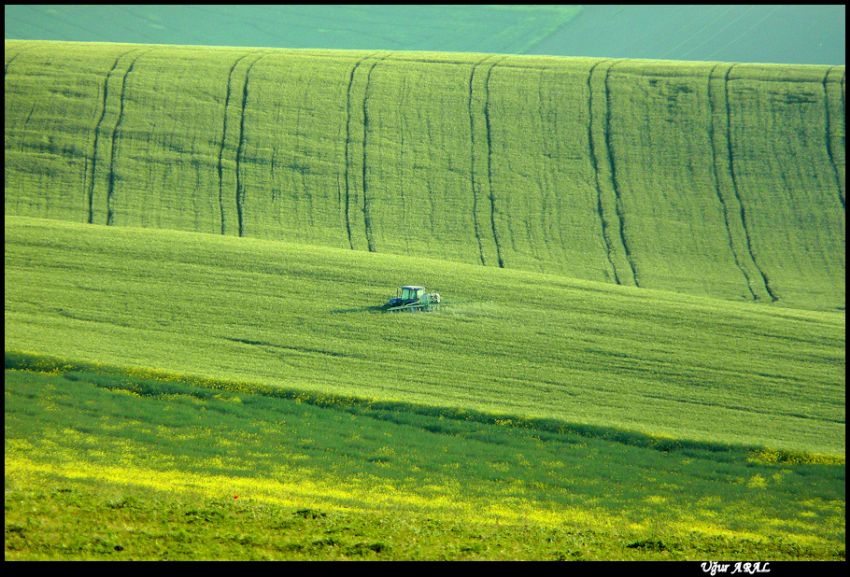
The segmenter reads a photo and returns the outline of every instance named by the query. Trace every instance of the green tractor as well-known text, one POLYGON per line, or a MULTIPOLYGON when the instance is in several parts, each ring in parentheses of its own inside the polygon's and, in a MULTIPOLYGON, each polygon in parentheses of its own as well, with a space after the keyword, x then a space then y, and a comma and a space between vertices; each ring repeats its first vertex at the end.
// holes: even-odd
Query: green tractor
POLYGON ((396 312, 407 311, 411 312, 424 311, 432 311, 437 308, 441 301, 441 296, 437 293, 426 293, 424 287, 418 286, 403 286, 397 291, 397 295, 384 304, 382 309, 388 312, 396 312))

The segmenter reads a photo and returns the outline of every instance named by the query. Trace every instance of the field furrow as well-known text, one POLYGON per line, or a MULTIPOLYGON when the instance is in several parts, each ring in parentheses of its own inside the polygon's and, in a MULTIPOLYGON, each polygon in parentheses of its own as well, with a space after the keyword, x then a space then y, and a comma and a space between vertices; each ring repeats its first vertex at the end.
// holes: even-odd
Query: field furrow
POLYGON ((228 113, 230 106, 230 102, 232 91, 232 84, 234 71, 240 62, 249 55, 245 54, 235 60, 228 73, 223 112, 223 120, 221 141, 218 152, 218 187, 219 193, 218 197, 220 217, 220 228, 222 236, 226 234, 226 216, 224 198, 224 170, 223 163, 224 151, 226 146, 228 129, 228 113))
MULTIPOLYGON (((500 268, 504 268, 504 263, 500 240, 496 222, 496 203, 493 182, 492 149, 492 131, 490 111, 490 80, 493 69, 499 62, 494 62, 489 65, 486 72, 483 85, 484 91, 484 111, 485 129, 487 149, 487 178, 491 228, 495 245, 497 261, 500 268)), ((510 219, 510 213, 506 217, 510 219)))
MULTIPOLYGON (((603 238, 605 242, 608 260, 612 268, 615 284, 624 284, 623 280, 626 276, 623 265, 623 259, 619 250, 614 248, 613 239, 616 231, 620 230, 616 200, 610 198, 613 191, 602 183, 612 183, 610 162, 611 158, 605 125, 608 117, 607 76, 607 68, 613 64, 609 61, 594 63, 588 74, 589 141, 591 162, 593 167, 597 193, 597 209, 600 218, 603 238), (600 94, 600 81, 594 82, 594 72, 597 66, 604 67, 605 80, 601 82, 602 94, 600 94)), ((624 244, 617 245, 621 250, 624 244)), ((596 79, 601 75, 597 72, 596 79)))
POLYGON ((615 199, 615 209, 617 217, 619 236, 626 259, 629 265, 632 280, 635 286, 640 286, 635 263, 626 236, 625 216, 620 188, 617 181, 615 155, 613 151, 611 121, 612 100, 609 81, 612 68, 620 61, 615 61, 608 65, 605 71, 604 84, 605 114, 604 138, 609 170, 611 186, 615 199))
POLYGON ((475 121, 476 115, 473 110, 473 89, 476 70, 481 65, 493 56, 488 56, 473 64, 470 69, 468 102, 470 134, 470 186, 472 194, 472 218, 473 228, 479 252, 480 265, 486 266, 486 262, 484 254, 481 226, 478 215, 478 206, 481 186, 476 180, 476 158, 475 121))
POLYGON ((106 206, 107 212, 106 225, 114 225, 114 203, 113 198, 115 191, 116 171, 115 173, 116 144, 119 132, 124 118, 125 102, 127 91, 127 82, 130 74, 133 70, 138 59, 144 52, 136 55, 130 63, 122 78, 117 120, 113 129, 110 141, 110 157, 106 196, 106 206))
POLYGON ((122 66, 133 45, 97 45, 10 41, 6 47, 17 56, 6 78, 6 209, 9 214, 230 234, 396 254, 425 255, 463 262, 555 273, 628 285, 643 287, 769 303, 781 295, 781 306, 838 309, 844 305, 843 126, 843 67, 736 65, 726 87, 727 64, 621 60, 612 68, 612 60, 472 54, 350 52, 159 47, 122 66))
MULTIPOLYGON (((722 119, 724 127, 728 117, 728 107, 725 88, 725 76, 716 79, 724 78, 721 90, 713 89, 715 74, 720 64, 716 64, 711 70, 708 79, 708 98, 709 114, 708 127, 711 146, 711 159, 712 173, 716 194, 722 210, 724 226, 728 240, 729 249, 736 266, 741 272, 746 284, 747 289, 753 300, 759 300, 759 296, 753 289, 753 282, 747 268, 742 263, 741 249, 737 247, 736 235, 733 235, 730 223, 736 213, 729 207, 723 191, 731 186, 731 176, 725 161, 724 166, 727 170, 721 171, 719 164, 721 158, 728 162, 728 131, 715 130, 715 125, 722 119)), ((740 202, 736 196, 735 202, 740 202)), ((741 224, 739 219, 735 224, 741 224)))
MULTIPOLYGON (((91 224, 94 222, 93 212, 95 179, 98 150, 98 144, 102 125, 107 112, 109 82, 110 78, 118 66, 120 59, 124 56, 133 51, 127 51, 116 58, 112 66, 105 76, 102 89, 103 98, 100 115, 94 129, 94 135, 91 154, 91 175, 88 174, 88 170, 84 171, 84 182, 88 182, 88 223, 91 224)), ((88 162, 85 167, 88 168, 88 162)))
POLYGON ((239 236, 245 236, 244 214, 245 210, 245 186, 241 177, 240 164, 244 155, 245 137, 245 121, 249 90, 248 91, 250 74, 252 68, 266 55, 262 55, 251 62, 246 69, 243 87, 240 120, 239 143, 236 151, 235 164, 236 188, 236 200, 239 236))
MULTIPOLYGON (((823 82, 824 100, 825 130, 825 141, 830 163, 834 173, 837 191, 842 208, 846 210, 846 200, 844 166, 844 151, 845 147, 844 142, 844 131, 842 126, 841 131, 835 130, 830 118, 832 105, 830 101, 830 96, 828 86, 830 73, 836 68, 831 66, 825 73, 823 82), (840 160, 836 160, 836 154, 841 154, 840 160), (835 144, 832 143, 834 139, 839 141, 835 144)), ((843 94, 841 100, 842 108, 840 116, 843 120, 843 94)))
POLYGON ((367 174, 368 162, 367 158, 369 125, 368 104, 370 83, 372 74, 378 63, 377 59, 376 61, 372 62, 366 74, 362 107, 363 117, 362 161, 362 188, 363 204, 362 208, 365 231, 365 235, 369 252, 376 252, 376 247, 372 230, 372 222, 368 190, 368 179, 367 174))
POLYGON ((599 162, 594 139, 593 120, 594 116, 593 105, 593 93, 592 82, 594 69, 603 62, 596 62, 590 69, 587 76, 588 109, 587 138, 589 152, 588 156, 592 169, 594 180, 596 196, 596 207, 601 229, 601 236, 605 245, 605 254, 610 267, 610 274, 606 271, 606 280, 613 278, 613 283, 621 284, 612 255, 612 249, 609 228, 605 215, 602 199, 602 191, 599 176, 599 162))
POLYGON ((825 67, 806 69, 792 81, 753 65, 740 64, 735 66, 726 88, 728 107, 727 123, 728 153, 733 159, 734 191, 741 205, 741 221, 746 233, 747 246, 771 300, 794 301, 802 285, 810 286, 812 298, 820 298, 835 290, 843 290, 845 226, 845 214, 840 202, 835 176, 825 142, 823 82, 825 67), (773 138, 762 138, 759 134, 773 134, 773 138))
MULTIPOLYGON (((352 159, 353 152, 351 152, 352 136, 352 93, 354 86, 354 81, 357 70, 364 62, 370 58, 374 57, 377 53, 373 53, 358 60, 352 68, 349 77, 347 89, 346 108, 345 166, 345 220, 349 244, 351 249, 355 249, 352 234, 352 205, 356 205, 357 198, 356 193, 352 189, 354 188, 350 174, 351 169, 354 163, 352 159)), ((365 183, 365 163, 362 172, 362 177, 365 183)), ((363 109, 365 114, 365 96, 363 102, 364 102, 363 109)), ((364 145, 363 156, 365 162, 365 147, 364 145)), ((364 142, 365 140, 365 122, 364 124, 364 142)), ((364 230, 366 225, 364 221, 364 230)))
POLYGON ((739 209, 740 220, 746 243, 747 251, 751 261, 756 268, 759 275, 763 281, 764 287, 770 298, 774 302, 778 301, 778 296, 772 291, 767 277, 763 269, 759 266, 753 251, 751 235, 748 229, 745 206, 741 199, 737 179, 734 160, 731 124, 731 118, 732 116, 729 105, 729 89, 730 75, 735 65, 733 64, 726 69, 724 77, 724 88, 726 104, 726 132, 727 154, 727 163, 733 193, 738 205, 739 209))

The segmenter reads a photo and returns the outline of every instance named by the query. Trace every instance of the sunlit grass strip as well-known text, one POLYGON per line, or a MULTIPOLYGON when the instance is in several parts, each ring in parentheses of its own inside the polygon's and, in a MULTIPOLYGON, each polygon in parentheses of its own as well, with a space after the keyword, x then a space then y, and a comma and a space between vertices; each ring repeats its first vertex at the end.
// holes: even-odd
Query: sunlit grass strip
MULTIPOLYGON (((36 509, 26 505, 27 495, 39 486, 47 490, 41 501, 59 508, 51 522, 70 523, 80 515, 102 507, 109 522, 113 506, 139 517, 150 506, 146 528, 179 501, 207 510, 210 504, 261 513, 269 508, 299 510, 315 517, 357 514, 401 517, 417 525, 427 518, 479 528, 512 527, 535 532, 590 532, 609 545, 587 541, 584 556, 618 558, 668 551, 678 557, 751 554, 827 558, 838 554, 843 527, 843 466, 763 464, 745 461, 742 456, 695 449, 664 453, 602 440, 539 431, 412 414, 404 409, 356 413, 240 393, 200 389, 174 381, 146 384, 134 378, 128 383, 107 372, 69 373, 64 376, 6 370, 6 516, 26 534, 43 524, 36 509), (31 515, 22 525, 20 499, 31 515), (658 544, 645 552, 643 544, 658 544), (133 391, 132 382, 145 386, 133 391)), ((546 544, 559 537, 553 533, 523 555, 553 555, 546 544)), ((226 530, 231 521, 212 522, 209 529, 226 530)), ((530 538, 513 534, 511 542, 530 538)), ((382 532, 374 526, 366 534, 382 532)))
MULTIPOLYGON (((288 507, 311 507, 332 511, 360 511, 424 513, 442 518, 462 518, 471 523, 531 523, 552 527, 566 524, 611 529, 621 525, 623 521, 598 511, 590 512, 581 508, 540 509, 528 500, 507 499, 501 504, 487 504, 471 501, 445 488, 431 486, 430 491, 408 492, 399 490, 392 486, 376 486, 373 480, 361 481, 357 479, 318 481, 292 475, 289 480, 189 472, 180 470, 148 469, 137 465, 112 467, 80 461, 66 460, 60 463, 35 462, 23 457, 16 456, 5 460, 5 475, 13 477, 40 474, 132 486, 157 491, 182 493, 216 499, 231 499, 234 494, 244 503, 265 503, 288 507)), ((748 537, 752 535, 727 532, 727 536, 748 537)))

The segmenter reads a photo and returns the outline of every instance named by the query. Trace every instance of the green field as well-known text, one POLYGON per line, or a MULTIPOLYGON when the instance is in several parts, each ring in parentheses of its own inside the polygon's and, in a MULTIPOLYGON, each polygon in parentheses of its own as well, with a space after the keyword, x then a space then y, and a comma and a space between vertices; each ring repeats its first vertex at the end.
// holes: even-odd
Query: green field
POLYGON ((844 452, 844 314, 768 308, 517 271, 271 241, 6 217, 6 276, 6 416, 7 530, 17 527, 7 557, 114 558, 116 543, 132 558, 699 558, 703 556, 836 559, 843 556, 844 452), (439 280, 439 289, 453 298, 437 314, 387 315, 371 310, 404 275, 439 280), (54 517, 83 515, 80 525, 105 513, 110 526, 72 540, 58 538, 68 522, 54 517), (306 523, 298 511, 320 511, 322 521, 306 523), (162 539, 174 534, 191 545, 163 545, 162 539), (234 509, 230 492, 239 495, 246 509, 234 509), (200 529, 195 513, 214 521, 200 529), (251 524, 234 532, 249 513, 251 524))
POLYGON ((672 438, 750 444, 836 455, 844 452, 844 314, 771 308, 563 278, 545 274, 252 239, 7 217, 5 247, 6 351, 36 352, 81 361, 163 369, 173 373, 274 384, 307 391, 480 411, 631 430, 672 438), (370 310, 386 301, 388 290, 413 277, 449 296, 439 315, 387 315, 370 310))
POLYGON ((64 367, 49 374, 6 370, 5 400, 6 430, 6 559, 540 559, 544 560, 757 558, 762 559, 841 559, 844 555, 844 466, 832 464, 776 464, 742 451, 703 447, 654 449, 586 435, 415 413, 401 407, 299 402, 273 397, 64 367))
POLYGON ((264 47, 447 51, 688 60, 804 64, 845 64, 845 13, 842 5, 595 5, 573 6, 543 5, 281 5, 217 5, 20 5, 4 6, 4 39, 264 47))
POLYGON ((5 519, 6 559, 845 559, 844 67, 752 65, 413 52, 252 49, 5 41, 5 519), (442 293, 443 305, 434 313, 384 315, 377 308, 401 285, 414 283, 442 293))
POLYGON ((565 276, 742 300, 772 301, 787 306, 832 310, 844 307, 844 178, 843 67, 731 65, 421 53, 294 51, 22 42, 6 42, 5 213, 123 226, 147 226, 282 240, 558 273, 565 276))
POLYGON ((19 5, 5 7, 4 39, 30 39, 93 42, 134 42, 148 44, 161 44, 304 48, 465 51, 505 53, 524 53, 580 13, 581 7, 548 5, 527 6, 491 5, 242 5, 199 6, 195 5, 19 5))

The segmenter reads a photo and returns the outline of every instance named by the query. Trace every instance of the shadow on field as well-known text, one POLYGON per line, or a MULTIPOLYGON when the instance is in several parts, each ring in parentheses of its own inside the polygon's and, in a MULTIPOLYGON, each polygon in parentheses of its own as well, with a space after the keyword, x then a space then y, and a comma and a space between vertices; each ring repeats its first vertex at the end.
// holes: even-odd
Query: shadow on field
POLYGON ((346 314, 367 312, 372 313, 377 313, 384 312, 382 306, 378 305, 379 306, 369 306, 350 308, 339 309, 335 309, 330 312, 333 314, 346 314))
POLYGON ((438 418, 438 423, 428 422, 423 426, 430 432, 457 434, 464 429, 463 422, 502 426, 536 431, 548 438, 571 435, 655 450, 664 453, 678 453, 689 457, 709 455, 711 460, 731 462, 737 460, 766 464, 822 465, 844 465, 844 457, 789 450, 767 449, 761 446, 661 437, 633 430, 627 430, 609 426, 567 422, 556 418, 530 417, 455 407, 423 405, 404 401, 367 399, 354 396, 323 393, 279 386, 185 375, 147 368, 125 368, 97 363, 78 362, 49 356, 18 351, 4 351, 4 369, 58 374, 72 381, 80 380, 111 390, 122 389, 140 396, 157 398, 177 394, 190 395, 202 400, 211 399, 224 392, 294 400, 319 407, 340 409, 356 415, 362 415, 409 425, 418 421, 417 417, 438 418))

